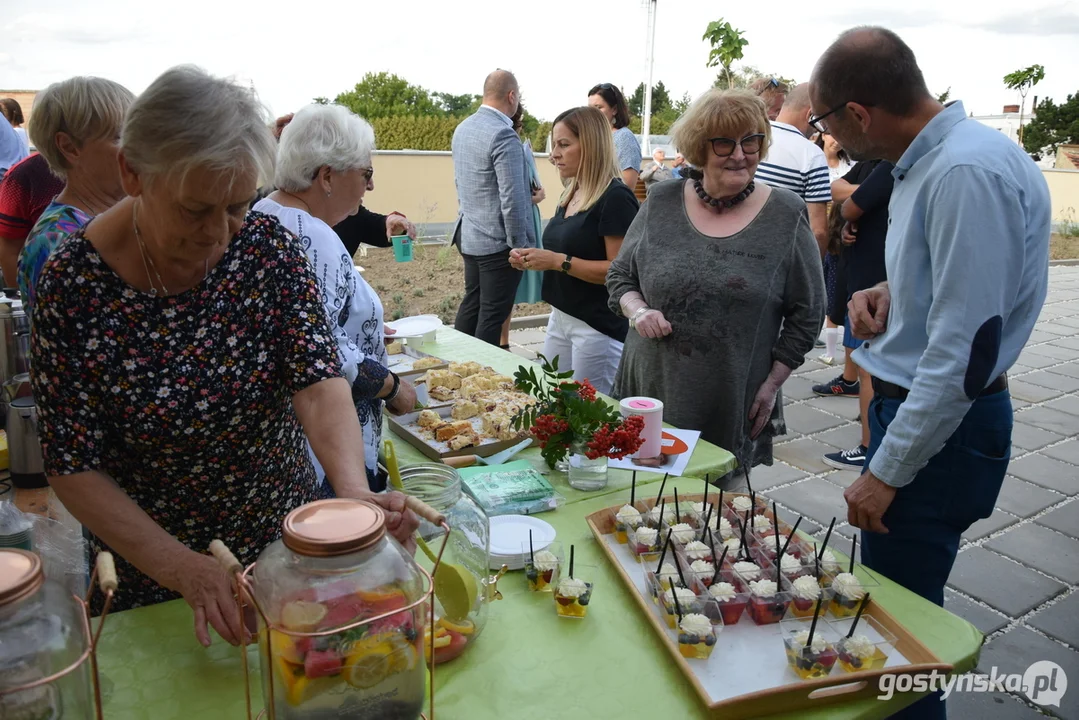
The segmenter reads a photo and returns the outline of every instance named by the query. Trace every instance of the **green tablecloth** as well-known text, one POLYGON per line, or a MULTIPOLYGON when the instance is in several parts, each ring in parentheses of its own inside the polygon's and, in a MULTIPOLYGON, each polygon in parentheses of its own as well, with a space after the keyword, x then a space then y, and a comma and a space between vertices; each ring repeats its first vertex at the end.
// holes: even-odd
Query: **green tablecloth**
MULTIPOLYGON (((583 518, 594 511, 625 501, 627 491, 571 505, 541 516, 557 529, 561 542, 576 544, 577 563, 597 565, 594 597, 584 622, 557 619, 550 594, 529 594, 522 572, 507 573, 498 586, 505 598, 494 603, 483 636, 465 656, 436 670, 436 717, 487 720, 560 717, 559 708, 586 718, 707 718, 708 712, 689 683, 685 680, 593 538, 583 518)), ((218 639, 205 651, 193 637, 191 612, 182 600, 120 613, 108 619, 99 657, 106 688, 105 714, 110 720, 144 718, 156 720, 242 718, 244 706, 239 651, 218 639)), ((954 664, 957 672, 967 672, 975 666, 982 636, 972 625, 884 579, 872 596, 946 663, 954 664)), ((775 717, 821 719, 884 718, 909 701, 898 695, 890 701, 861 701, 775 717)), ((252 648, 248 655, 257 677, 257 656, 252 648)), ((253 690, 257 705, 262 692, 255 678, 253 690)))
MULTIPOLYGON (((437 331, 437 341, 417 346, 420 351, 451 361, 474 361, 487 365, 504 374, 512 376, 521 365, 531 365, 531 362, 504 350, 466 335, 447 326, 437 331)), ((683 474, 685 492, 701 492, 701 482, 690 482, 687 478, 702 478, 707 474, 717 478, 736 468, 736 460, 731 453, 710 443, 699 441, 683 474)), ((602 491, 582 492, 570 487, 564 473, 552 471, 546 476, 556 490, 566 497, 567 505, 630 488, 632 472, 619 469, 610 469, 607 489, 602 491)), ((384 423, 383 437, 392 439, 401 466, 432 461, 391 431, 387 419, 384 423)), ((529 447, 514 458, 528 460, 539 470, 548 471, 537 447, 529 447)), ((638 487, 661 481, 664 474, 640 471, 636 474, 638 487)), ((671 493, 671 486, 677 486, 677 479, 671 478, 665 494, 671 493)))

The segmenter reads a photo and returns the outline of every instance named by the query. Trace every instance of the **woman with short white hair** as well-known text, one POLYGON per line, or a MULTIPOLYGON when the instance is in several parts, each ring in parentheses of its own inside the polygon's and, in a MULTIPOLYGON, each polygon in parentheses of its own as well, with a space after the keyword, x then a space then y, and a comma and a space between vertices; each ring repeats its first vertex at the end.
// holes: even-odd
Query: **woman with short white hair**
POLYGON ((37 96, 29 129, 31 139, 54 175, 64 179, 65 187, 43 211, 29 232, 18 256, 18 283, 27 313, 31 316, 37 280, 51 253, 70 235, 88 223, 92 218, 113 206, 125 196, 121 182, 118 161, 120 132, 126 112, 135 96, 118 83, 103 78, 80 76, 52 84, 37 96))
MULTIPOLYGON (((277 154, 276 190, 252 208, 276 217, 279 222, 302 239, 304 248, 318 279, 325 310, 340 353, 344 375, 351 385, 353 402, 363 431, 368 485, 376 492, 386 487, 385 475, 379 473, 377 460, 381 437, 383 404, 397 414, 413 411, 416 398, 413 387, 387 368, 383 307, 376 293, 361 276, 333 226, 357 213, 370 181, 375 137, 369 123, 342 106, 312 104, 301 109, 282 132, 277 154)), ((321 469, 316 460, 315 469, 321 483, 321 469)))
POLYGON ((404 510, 403 495, 372 495, 366 481, 362 436, 313 273, 300 241, 271 216, 247 211, 260 181, 272 177, 276 149, 265 111, 252 91, 189 66, 166 70, 130 107, 123 127, 119 163, 126 197, 57 248, 40 277, 32 334, 33 388, 40 410, 42 443, 49 483, 62 502, 92 534, 92 547, 114 551, 123 589, 113 607, 123 609, 182 597, 193 607, 196 637, 208 647, 207 621, 228 642, 245 640, 228 576, 206 552, 212 539, 221 538, 246 565, 280 535, 286 513, 317 498, 315 476, 303 441, 306 432, 337 496, 367 499, 385 508, 388 529, 405 543, 419 522, 404 510))

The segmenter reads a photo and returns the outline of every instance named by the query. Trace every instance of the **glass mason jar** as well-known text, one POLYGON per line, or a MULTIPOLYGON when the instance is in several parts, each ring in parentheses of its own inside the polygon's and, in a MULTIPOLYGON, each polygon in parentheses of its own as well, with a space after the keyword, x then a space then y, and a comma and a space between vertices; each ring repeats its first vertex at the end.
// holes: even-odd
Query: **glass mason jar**
MULTIPOLYGON (((447 662, 463 654, 480 635, 486 623, 489 603, 495 591, 495 580, 490 577, 490 528, 488 516, 462 489, 460 476, 454 468, 442 464, 424 463, 400 469, 404 492, 420 499, 444 515, 451 530, 435 585, 434 664, 447 662), (453 587, 446 588, 446 580, 452 582, 453 587)), ((419 533, 430 551, 436 555, 442 544, 445 530, 421 519, 419 533)), ((433 567, 433 560, 428 556, 426 566, 433 567)))
POLYGON ((291 511, 285 518, 283 537, 262 551, 250 577, 259 612, 259 640, 264 698, 274 720, 310 720, 316 718, 386 718, 414 720, 420 716, 424 700, 426 668, 422 660, 423 616, 427 586, 422 572, 402 546, 386 532, 383 509, 359 500, 340 498, 313 502, 291 511))
POLYGON ((95 717, 89 657, 89 627, 84 608, 62 585, 45 579, 40 558, 31 552, 7 548, 0 550, 0 719, 48 720, 59 719, 91 720, 95 717), (73 668, 74 669, 51 682, 20 690, 14 690, 73 668))
POLYGON ((595 459, 589 459, 586 454, 588 449, 584 442, 575 442, 570 445, 568 459, 569 468, 568 473, 568 481, 571 487, 583 491, 593 491, 605 488, 608 482, 608 459, 605 455, 595 459))

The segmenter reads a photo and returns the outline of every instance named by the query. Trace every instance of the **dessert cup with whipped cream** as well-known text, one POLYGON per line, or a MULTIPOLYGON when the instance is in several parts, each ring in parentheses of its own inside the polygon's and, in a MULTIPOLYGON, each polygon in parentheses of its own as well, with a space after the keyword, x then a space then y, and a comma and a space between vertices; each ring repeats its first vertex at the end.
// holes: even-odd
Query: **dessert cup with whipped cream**
POLYGON ((679 608, 683 616, 688 614, 695 613, 703 614, 704 606, 704 601, 691 589, 677 586, 666 590, 661 590, 657 593, 659 600, 659 609, 664 620, 670 629, 675 629, 677 625, 678 612, 679 608), (673 593, 677 593, 677 608, 674 599, 673 593))
POLYGON ((536 592, 550 592, 554 573, 562 563, 562 550, 560 542, 552 542, 542 550, 535 551, 531 555, 527 543, 522 547, 522 551, 525 556, 525 576, 530 590, 536 592))
POLYGON ((834 618, 843 618, 850 617, 855 615, 868 586, 876 586, 878 583, 870 578, 861 578, 848 572, 841 572, 830 577, 827 587, 831 590, 831 597, 829 603, 829 610, 834 618))
POLYGON ((705 542, 698 540, 690 540, 682 549, 682 554, 689 562, 702 561, 713 563, 714 559, 711 546, 705 542))
POLYGON ((626 544, 628 540, 627 530, 640 526, 643 522, 643 516, 639 509, 630 504, 626 504, 613 513, 614 527, 614 532, 616 540, 619 544, 626 544))
POLYGON ((791 603, 789 607, 789 615, 797 618, 812 617, 817 602, 823 592, 825 600, 822 606, 826 607, 832 591, 820 587, 815 577, 808 575, 803 575, 790 580, 790 589, 791 603))
MULTIPOLYGON (((735 560, 730 564, 739 592, 749 592, 749 583, 763 578, 776 579, 773 565, 766 560, 755 562, 751 560, 735 560)), ((732 557, 729 552, 728 558, 732 557)))
POLYGON ((573 578, 560 566, 554 575, 553 592, 556 611, 559 617, 581 619, 585 618, 592 598, 593 588, 593 583, 585 578, 595 577, 596 568, 582 563, 575 563, 573 578))
POLYGON ((737 591, 732 571, 722 571, 715 582, 710 584, 708 588, 708 594, 712 601, 706 608, 706 613, 711 619, 714 614, 720 616, 725 627, 737 624, 748 604, 748 595, 737 591))
POLYGON ((888 657, 894 649, 896 640, 895 635, 888 630, 873 617, 864 612, 853 633, 847 637, 854 619, 834 620, 830 622, 840 639, 834 644, 839 657, 838 661, 841 668, 848 672, 855 672, 880 669, 886 665, 888 657))
POLYGON ((675 523, 673 524, 665 524, 663 528, 660 532, 665 537, 668 530, 671 532, 671 539, 672 545, 681 548, 698 538, 698 530, 688 523, 675 523))
POLYGON ((837 634, 825 620, 819 619, 813 632, 812 641, 808 641, 813 618, 784 621, 781 625, 781 633, 788 665, 799 678, 804 680, 825 677, 829 675, 837 662, 838 656, 835 646, 837 634))
POLYGON ((759 580, 749 582, 749 600, 748 611, 750 616, 757 625, 764 625, 778 623, 783 619, 791 602, 789 591, 789 584, 783 578, 778 584, 774 579, 774 573, 764 576, 759 580))
POLYGON ((665 503, 658 503, 642 515, 642 523, 644 526, 658 530, 666 524, 672 524, 676 522, 676 513, 672 503, 669 502, 665 503), (661 511, 662 507, 662 518, 660 517, 661 511))
POLYGON ((639 562, 658 562, 663 540, 660 536, 659 530, 642 524, 635 528, 627 528, 628 547, 639 562))
MULTIPOLYGON (((825 548, 820 558, 821 582, 824 587, 830 580, 830 576, 837 574, 841 571, 842 567, 832 550, 825 548)), ((816 575, 814 557, 812 546, 809 551, 803 554, 802 559, 803 563, 807 565, 811 574, 816 575)))
POLYGON ((707 616, 697 613, 689 613, 683 615, 677 629, 679 654, 688 659, 708 659, 716 646, 718 633, 722 630, 722 621, 717 625, 707 616))
MULTIPOLYGON (((658 594, 673 587, 684 587, 680 576, 672 558, 665 560, 659 570, 649 569, 645 574, 648 587, 653 600, 658 606, 658 594)), ((687 582, 690 578, 683 567, 683 573, 687 575, 687 582)))

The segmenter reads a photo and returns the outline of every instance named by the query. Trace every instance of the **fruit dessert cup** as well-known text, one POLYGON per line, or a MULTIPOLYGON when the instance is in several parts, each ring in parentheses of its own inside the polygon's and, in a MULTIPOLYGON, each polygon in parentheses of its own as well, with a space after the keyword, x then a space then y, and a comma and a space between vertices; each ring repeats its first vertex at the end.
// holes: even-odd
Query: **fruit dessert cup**
POLYGON ((679 548, 683 547, 689 543, 698 539, 698 530, 692 525, 682 522, 671 524, 665 524, 659 533, 665 539, 669 530, 672 544, 679 548))
POLYGON ((778 623, 783 619, 791 602, 791 597, 788 591, 789 584, 784 581, 779 585, 772 579, 762 579, 749 583, 749 599, 748 612, 750 616, 757 625, 764 625, 778 623))
POLYGON ((523 546, 522 551, 526 558, 524 568, 529 590, 536 592, 550 592, 554 574, 562 562, 561 543, 553 542, 545 548, 531 553, 527 545, 523 546))
POLYGON ((709 597, 714 601, 705 606, 706 614, 712 619, 713 613, 721 617, 724 626, 732 626, 738 623, 749 602, 749 595, 737 591, 731 571, 723 571, 716 582, 711 584, 708 588, 709 597))
POLYGON ((661 551, 661 543, 660 534, 657 529, 642 525, 634 529, 627 529, 628 545, 633 555, 637 558, 638 562, 649 563, 658 562, 661 551))
POLYGON ((639 527, 643 522, 643 517, 639 509, 630 504, 626 504, 613 514, 614 533, 616 540, 619 544, 626 544, 628 541, 628 530, 639 527))
POLYGON ((815 577, 808 575, 803 575, 790 581, 790 589, 791 603, 788 610, 790 616, 795 618, 812 617, 818 600, 823 593, 825 599, 821 606, 826 608, 832 591, 820 587, 815 577))
POLYGON ((812 619, 807 620, 792 620, 781 622, 781 633, 788 665, 797 676, 803 680, 825 677, 829 675, 837 662, 838 654, 835 648, 836 634, 826 621, 819 619, 813 632, 812 643, 808 642, 812 619))
POLYGON ((677 569, 671 560, 666 560, 658 571, 652 570, 646 570, 645 575, 648 588, 654 602, 658 604, 658 593, 668 589, 673 586, 678 587, 684 587, 677 569))
POLYGON ((708 659, 716 646, 718 633, 722 630, 722 623, 714 625, 711 619, 702 614, 696 613, 690 613, 683 616, 678 626, 678 648, 681 655, 688 659, 708 659))
POLYGON ((855 672, 880 669, 884 667, 895 645, 896 637, 873 617, 863 614, 851 636, 847 637, 854 619, 833 620, 831 624, 839 637, 835 645, 841 669, 847 672, 855 672))
POLYGON ((842 618, 851 617, 855 615, 862 600, 866 593, 866 586, 875 586, 879 584, 869 576, 862 578, 848 572, 841 572, 830 577, 827 581, 827 587, 832 592, 828 607, 833 618, 842 618))
POLYGON ((779 566, 781 572, 785 578, 792 582, 796 579, 807 576, 812 578, 813 582, 817 582, 809 568, 802 564, 798 558, 785 553, 780 560, 779 566))
MULTIPOLYGON (((749 582, 757 581, 763 578, 774 578, 775 574, 773 566, 763 559, 760 563, 749 560, 742 560, 734 559, 731 563, 730 567, 736 586, 740 592, 749 592, 749 582)), ((728 558, 732 557, 729 552, 728 558)))
POLYGON ((706 527, 711 530, 716 537, 717 543, 731 538, 735 536, 735 529, 728 518, 722 516, 721 511, 714 511, 706 527))
POLYGON ((676 523, 674 507, 669 503, 658 503, 642 515, 642 525, 646 527, 658 530, 667 523, 676 523), (659 516, 662 508, 662 518, 659 516))
MULTIPOLYGON (((820 569, 821 575, 820 579, 822 586, 826 587, 832 576, 839 573, 843 568, 831 549, 825 548, 820 558, 820 569)), ((816 575, 814 557, 812 547, 808 551, 802 555, 802 562, 809 567, 810 573, 816 575)))
POLYGON ((674 629, 677 625, 678 609, 684 615, 695 613, 704 614, 704 601, 692 589, 679 587, 670 589, 659 591, 658 595, 659 601, 658 605, 661 615, 670 629, 674 629), (677 608, 672 593, 677 593, 677 608))
POLYGON ((688 564, 689 566, 687 575, 692 575, 695 580, 706 588, 710 586, 715 572, 715 565, 711 562, 700 560, 695 560, 688 564))
POLYGON ((563 574, 560 569, 555 574, 553 594, 557 616, 567 618, 582 619, 586 617, 593 591, 593 583, 584 578, 595 577, 595 568, 578 562, 574 569, 574 576, 570 577, 567 573, 563 574))
POLYGON ((688 563, 700 560, 706 562, 713 563, 714 559, 711 547, 708 543, 695 539, 684 545, 682 549, 682 555, 688 563))

